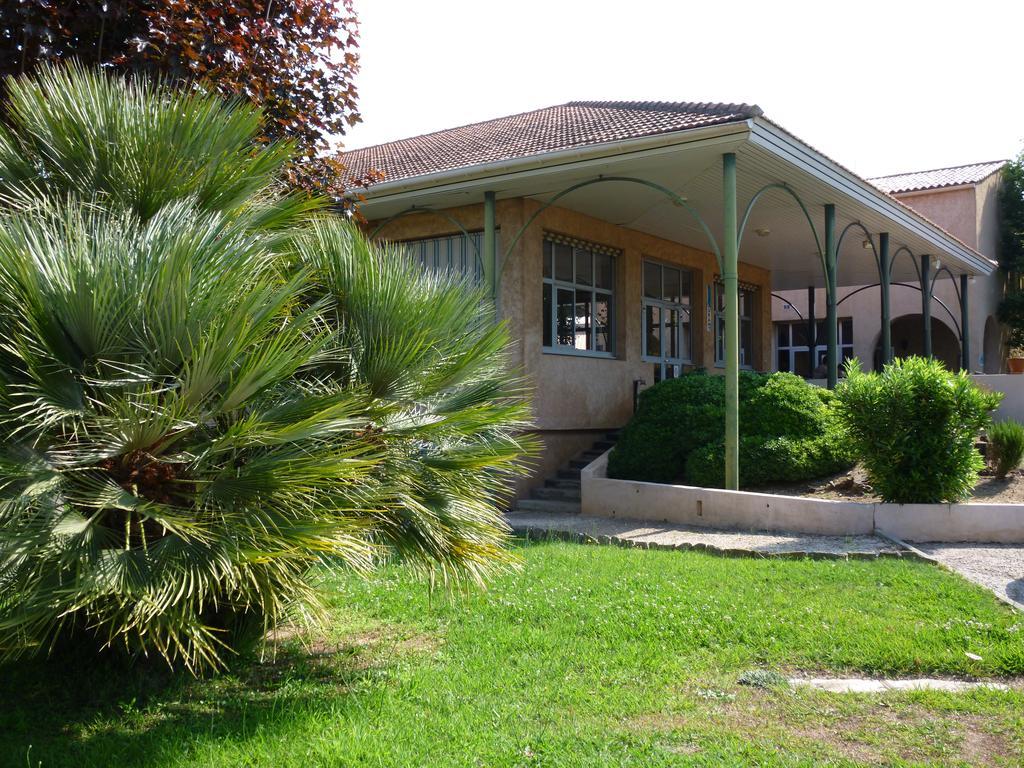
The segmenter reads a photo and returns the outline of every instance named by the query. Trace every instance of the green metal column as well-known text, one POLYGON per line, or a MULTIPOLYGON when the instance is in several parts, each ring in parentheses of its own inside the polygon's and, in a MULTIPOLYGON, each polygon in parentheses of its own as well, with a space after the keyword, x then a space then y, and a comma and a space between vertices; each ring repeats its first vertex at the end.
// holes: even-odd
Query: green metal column
POLYGON ((837 312, 837 263, 836 240, 836 212, 834 204, 825 204, 826 293, 827 380, 828 389, 834 389, 838 380, 838 335, 837 312))
POLYGON ((879 233, 879 259, 881 306, 881 339, 882 357, 881 361, 883 366, 892 360, 891 331, 890 284, 891 280, 890 265, 889 233, 879 233))
POLYGON ((723 222, 722 279, 724 287, 726 396, 725 437, 725 488, 737 491, 739 485, 739 422, 738 415, 739 397, 738 386, 739 362, 738 266, 736 163, 735 153, 724 153, 723 158, 723 222))
POLYGON ((489 191, 484 194, 484 225, 482 249, 482 257, 485 283, 494 303, 496 313, 498 312, 500 300, 500 292, 499 273, 497 259, 496 234, 495 192, 489 191))
POLYGON ((970 343, 969 315, 968 306, 968 295, 969 277, 965 274, 961 274, 960 279, 961 327, 962 367, 963 370, 970 373, 971 366, 970 343))
POLYGON ((931 310, 932 281, 930 275, 930 256, 923 254, 920 258, 921 269, 920 273, 921 287, 924 354, 925 358, 932 358, 931 310))

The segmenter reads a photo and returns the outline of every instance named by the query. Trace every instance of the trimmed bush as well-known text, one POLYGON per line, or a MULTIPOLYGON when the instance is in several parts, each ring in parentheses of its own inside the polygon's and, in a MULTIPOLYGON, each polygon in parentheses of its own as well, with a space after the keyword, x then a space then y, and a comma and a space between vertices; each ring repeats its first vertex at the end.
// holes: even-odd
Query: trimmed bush
MULTIPOLYGON (((822 435, 804 438, 751 436, 740 438, 740 470, 739 481, 741 487, 755 487, 774 483, 797 482, 835 473, 849 468, 853 463, 852 453, 837 431, 831 430, 822 435)), ((687 459, 685 474, 688 483, 706 487, 725 487, 725 456, 724 443, 719 442, 703 446, 692 452, 687 459)))
POLYGON ((847 363, 845 380, 836 391, 837 413, 875 489, 885 501, 899 503, 931 503, 960 501, 970 495, 984 462, 975 445, 979 431, 991 423, 991 413, 1002 399, 1002 394, 985 391, 976 386, 965 373, 951 373, 940 362, 917 357, 894 360, 879 373, 864 373, 855 359, 847 363))
POLYGON ((1008 473, 1017 469, 1024 457, 1024 425, 1016 421, 1009 420, 992 424, 986 431, 990 446, 990 455, 996 476, 1001 479, 1006 477, 1008 473))
MULTIPOLYGON (((677 482, 718 487, 724 486, 724 378, 698 371, 661 383, 641 394, 638 410, 609 457, 609 477, 666 483, 677 482)), ((808 479, 838 471, 853 464, 851 455, 839 433, 831 405, 833 394, 789 373, 765 374, 745 372, 740 374, 741 485, 748 486, 808 479)))

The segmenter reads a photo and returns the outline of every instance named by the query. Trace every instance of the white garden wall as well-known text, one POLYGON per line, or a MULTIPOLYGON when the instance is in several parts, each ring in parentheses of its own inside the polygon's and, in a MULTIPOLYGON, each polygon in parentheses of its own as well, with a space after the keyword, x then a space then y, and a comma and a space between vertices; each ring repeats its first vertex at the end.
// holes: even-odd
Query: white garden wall
POLYGON ((1024 543, 1024 504, 882 504, 840 501, 612 479, 607 478, 607 452, 581 471, 582 511, 585 515, 738 530, 768 530, 830 535, 861 535, 879 532, 910 541, 1024 543))

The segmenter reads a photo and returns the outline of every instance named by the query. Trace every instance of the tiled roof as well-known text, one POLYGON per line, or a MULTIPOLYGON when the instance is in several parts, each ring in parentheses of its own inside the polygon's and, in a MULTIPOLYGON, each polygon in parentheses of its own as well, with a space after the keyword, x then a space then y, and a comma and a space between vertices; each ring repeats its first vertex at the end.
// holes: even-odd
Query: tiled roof
POLYGON ((867 179, 873 185, 890 194, 933 189, 978 183, 1002 168, 1006 161, 996 161, 923 171, 905 173, 867 179))
POLYGON ((373 171, 383 172, 386 182, 451 170, 626 139, 637 138, 744 120, 761 115, 761 109, 754 105, 733 104, 658 102, 577 101, 350 151, 342 154, 341 159, 355 178, 373 171))

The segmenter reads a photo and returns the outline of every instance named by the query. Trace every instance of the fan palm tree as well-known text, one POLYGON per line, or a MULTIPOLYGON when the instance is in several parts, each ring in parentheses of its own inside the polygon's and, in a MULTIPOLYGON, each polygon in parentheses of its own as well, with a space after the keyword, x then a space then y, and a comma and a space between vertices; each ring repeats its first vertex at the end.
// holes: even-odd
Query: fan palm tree
POLYGON ((102 646, 156 654, 197 671, 221 665, 229 652, 294 612, 317 616, 321 599, 312 579, 317 567, 346 567, 364 574, 395 555, 448 578, 482 578, 488 568, 510 560, 500 506, 508 480, 520 471, 531 444, 517 435, 527 416, 523 394, 506 362, 507 330, 495 323, 478 291, 407 268, 399 252, 369 244, 350 223, 330 217, 320 201, 289 195, 275 184, 288 147, 256 145, 258 114, 195 91, 184 95, 67 66, 8 84, 12 107, 0 137, 0 468, 0 656, 41 652, 71 638, 97 639, 102 646))

